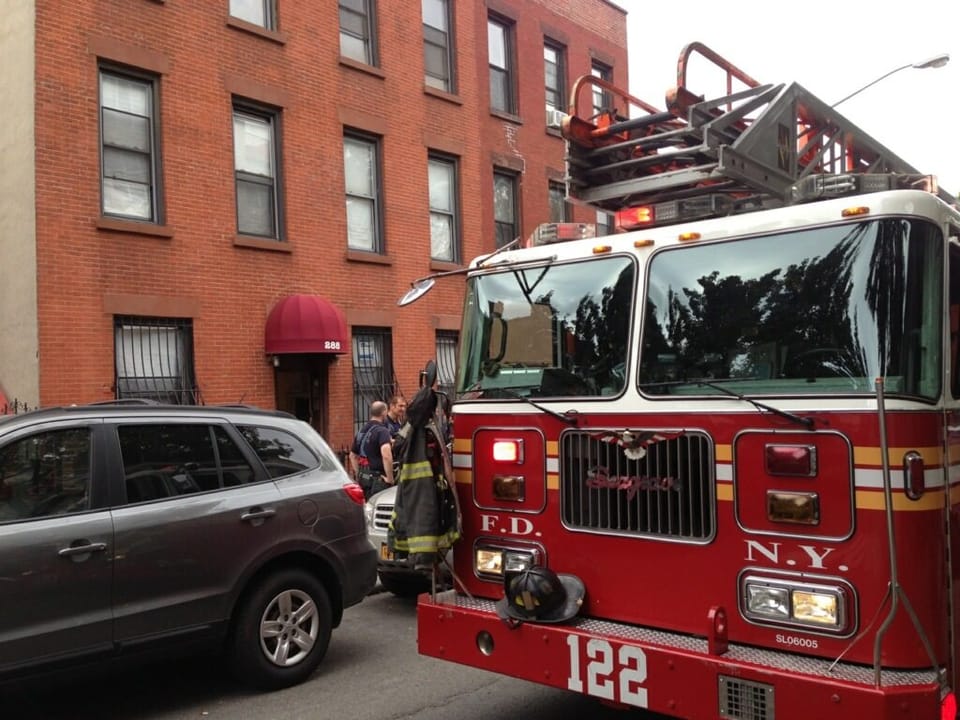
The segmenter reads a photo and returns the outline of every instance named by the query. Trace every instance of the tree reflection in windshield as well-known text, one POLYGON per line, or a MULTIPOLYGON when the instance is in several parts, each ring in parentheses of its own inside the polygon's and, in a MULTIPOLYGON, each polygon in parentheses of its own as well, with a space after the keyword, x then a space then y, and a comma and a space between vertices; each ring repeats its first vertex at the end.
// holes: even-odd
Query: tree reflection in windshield
POLYGON ((616 396, 624 390, 635 284, 635 261, 630 257, 616 256, 571 263, 514 269, 476 276, 469 280, 464 313, 464 329, 459 367, 458 391, 475 393, 488 397, 497 396, 498 389, 535 397, 616 396))
POLYGON ((650 264, 639 378, 645 392, 655 394, 690 392, 677 385, 655 385, 697 378, 736 379, 745 383, 741 389, 748 392, 795 393, 831 393, 872 392, 875 376, 886 376, 891 391, 934 398, 939 391, 941 284, 942 265, 939 232, 933 225, 902 219, 889 219, 736 241, 719 245, 670 249, 655 255, 650 264))

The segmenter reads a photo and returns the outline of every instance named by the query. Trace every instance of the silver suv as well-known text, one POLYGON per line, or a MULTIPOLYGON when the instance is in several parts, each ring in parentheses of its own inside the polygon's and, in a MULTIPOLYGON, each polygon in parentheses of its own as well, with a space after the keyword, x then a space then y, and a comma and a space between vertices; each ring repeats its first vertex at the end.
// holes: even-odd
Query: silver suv
POLYGON ((376 554, 366 536, 361 488, 351 482, 329 447, 309 425, 287 414, 245 407, 179 406, 120 402, 45 409, 0 419, 0 677, 163 643, 204 640, 222 644, 238 677, 265 690, 288 686, 306 679, 320 663, 345 608, 360 602, 376 583, 376 554))

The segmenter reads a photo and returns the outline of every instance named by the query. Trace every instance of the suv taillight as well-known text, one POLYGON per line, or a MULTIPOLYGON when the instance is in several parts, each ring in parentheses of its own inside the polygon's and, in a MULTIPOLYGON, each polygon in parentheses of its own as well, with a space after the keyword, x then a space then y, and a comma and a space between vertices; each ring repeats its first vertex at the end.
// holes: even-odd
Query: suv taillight
POLYGON ((351 482, 344 485, 343 488, 349 498, 359 505, 363 506, 365 503, 365 499, 363 490, 359 484, 351 482))

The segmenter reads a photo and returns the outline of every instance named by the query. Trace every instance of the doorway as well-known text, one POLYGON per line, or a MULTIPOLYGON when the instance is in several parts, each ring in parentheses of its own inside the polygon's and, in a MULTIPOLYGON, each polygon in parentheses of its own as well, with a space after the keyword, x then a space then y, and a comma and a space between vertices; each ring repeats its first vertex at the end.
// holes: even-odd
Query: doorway
POLYGON ((328 418, 328 373, 330 356, 317 354, 286 354, 275 356, 275 401, 277 409, 287 412, 308 423, 322 436, 327 440, 328 418))

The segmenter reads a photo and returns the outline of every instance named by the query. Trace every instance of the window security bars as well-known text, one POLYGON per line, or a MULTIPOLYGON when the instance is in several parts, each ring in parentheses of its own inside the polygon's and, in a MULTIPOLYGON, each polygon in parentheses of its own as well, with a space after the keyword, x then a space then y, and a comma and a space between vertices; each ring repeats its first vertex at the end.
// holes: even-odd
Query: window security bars
POLYGON ((356 433, 370 417, 370 404, 378 399, 387 402, 392 395, 399 392, 392 363, 392 339, 390 330, 382 328, 363 328, 354 330, 353 343, 354 424, 356 433))
POLYGON ((128 317, 115 317, 115 390, 117 399, 142 398, 173 404, 197 404, 200 399, 194 369, 192 321, 187 319, 128 317))

